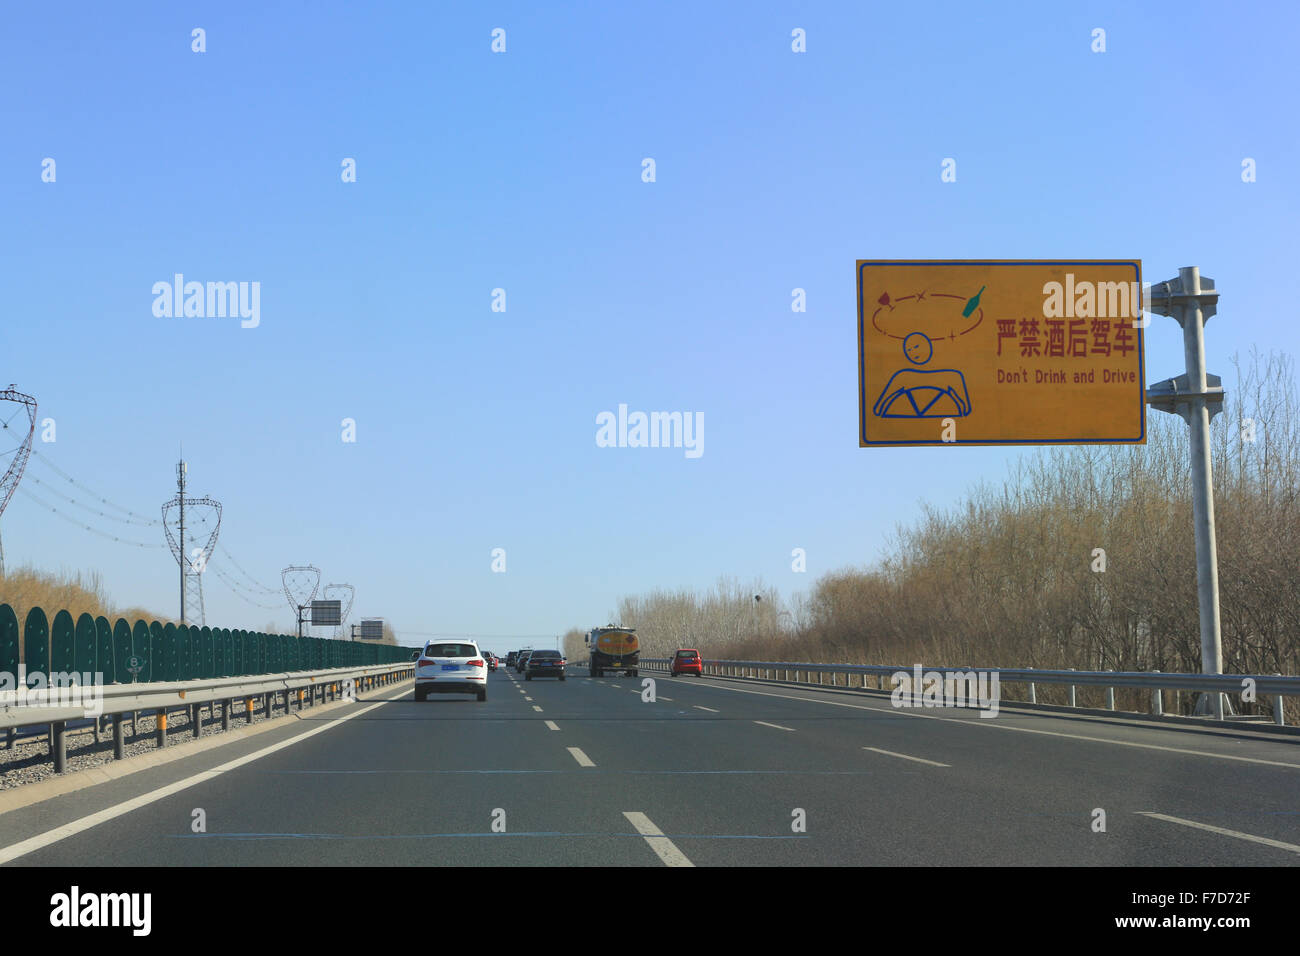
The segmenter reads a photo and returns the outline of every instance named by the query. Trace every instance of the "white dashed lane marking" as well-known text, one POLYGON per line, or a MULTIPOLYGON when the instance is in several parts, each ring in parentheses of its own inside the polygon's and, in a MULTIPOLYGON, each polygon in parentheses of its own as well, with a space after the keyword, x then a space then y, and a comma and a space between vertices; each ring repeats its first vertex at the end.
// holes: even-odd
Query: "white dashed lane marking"
POLYGON ((931 760, 888 751, 877 748, 869 747, 865 747, 862 749, 880 754, 931 765, 939 767, 950 767, 950 765, 931 760))
POLYGON ((567 749, 580 766, 585 767, 595 767, 594 763, 579 747, 568 747, 567 749))
POLYGON ((1185 819, 1152 812, 1146 812, 1138 811, 1139 815, 1206 831, 1225 836, 1256 843, 1300 854, 1300 846, 1275 840, 1185 819))
POLYGON ((662 832, 644 813, 637 811, 624 811, 624 815, 644 838, 650 847, 665 865, 673 867, 693 867, 694 865, 662 832))

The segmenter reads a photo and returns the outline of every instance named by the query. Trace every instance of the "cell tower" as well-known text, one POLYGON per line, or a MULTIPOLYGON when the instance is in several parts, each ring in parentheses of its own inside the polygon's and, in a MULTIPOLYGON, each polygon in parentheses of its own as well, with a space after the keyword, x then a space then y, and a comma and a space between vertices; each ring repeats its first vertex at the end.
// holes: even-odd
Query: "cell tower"
POLYGON ((285 595, 299 625, 299 632, 303 622, 302 611, 311 605, 319 588, 321 573, 319 569, 313 566, 291 566, 282 570, 282 582, 285 595))
MULTIPOLYGON (((37 404, 34 397, 18 392, 12 383, 8 389, 0 392, 0 461, 9 458, 9 464, 0 480, 0 513, 1 517, 22 475, 30 455, 36 420, 37 404), (27 417, 27 427, 24 435, 20 415, 24 411, 27 417)), ((0 541, 0 577, 4 577, 4 558, 2 541, 0 541)))
POLYGON ((198 498, 186 497, 187 464, 182 459, 176 467, 178 494, 162 506, 162 514, 167 540, 180 567, 180 622, 187 624, 205 625, 205 619, 201 579, 219 535, 222 508, 219 502, 208 497, 198 498))
MULTIPOLYGON (((327 584, 321 596, 326 600, 339 600, 341 604, 340 622, 345 625, 348 619, 355 595, 355 590, 351 584, 327 584)), ((341 631, 336 629, 336 637, 341 631)))

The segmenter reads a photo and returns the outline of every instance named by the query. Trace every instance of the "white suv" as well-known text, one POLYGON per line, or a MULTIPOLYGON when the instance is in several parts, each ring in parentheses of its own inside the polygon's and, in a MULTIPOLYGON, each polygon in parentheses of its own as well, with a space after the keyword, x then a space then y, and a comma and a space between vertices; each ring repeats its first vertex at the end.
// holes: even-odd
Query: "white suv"
POLYGON ((487 694, 487 665, 478 647, 473 641, 432 641, 427 644, 417 660, 414 697, 415 701, 424 701, 430 693, 475 693, 479 702, 485 702, 487 694))

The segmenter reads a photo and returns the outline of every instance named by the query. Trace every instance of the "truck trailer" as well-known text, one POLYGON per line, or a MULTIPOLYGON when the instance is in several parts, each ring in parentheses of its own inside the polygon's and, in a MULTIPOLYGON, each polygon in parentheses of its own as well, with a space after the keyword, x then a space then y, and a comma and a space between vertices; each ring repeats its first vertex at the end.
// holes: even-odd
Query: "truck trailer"
POLYGON ((639 642, 634 628, 612 625, 591 629, 585 636, 586 644, 590 654, 589 671, 592 677, 603 677, 606 671, 622 671, 629 677, 638 677, 639 642))

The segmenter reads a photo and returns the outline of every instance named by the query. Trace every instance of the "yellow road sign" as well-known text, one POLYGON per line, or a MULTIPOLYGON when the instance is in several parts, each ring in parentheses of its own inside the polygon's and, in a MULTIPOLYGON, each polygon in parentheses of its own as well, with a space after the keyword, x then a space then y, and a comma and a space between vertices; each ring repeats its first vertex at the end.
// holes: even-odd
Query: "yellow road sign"
POLYGON ((919 260, 858 260, 858 293, 860 446, 968 444, 1145 443, 1144 351, 1140 260, 999 260, 977 261, 919 260))

